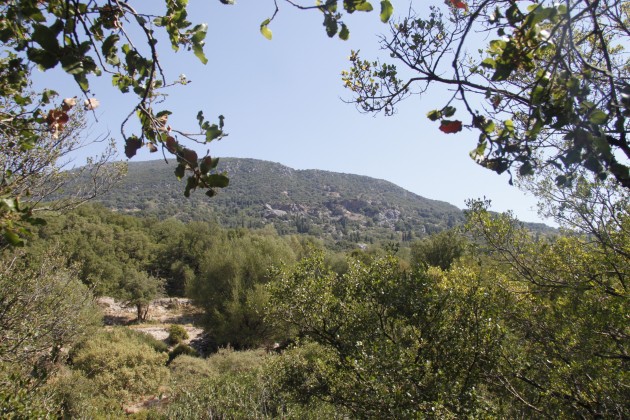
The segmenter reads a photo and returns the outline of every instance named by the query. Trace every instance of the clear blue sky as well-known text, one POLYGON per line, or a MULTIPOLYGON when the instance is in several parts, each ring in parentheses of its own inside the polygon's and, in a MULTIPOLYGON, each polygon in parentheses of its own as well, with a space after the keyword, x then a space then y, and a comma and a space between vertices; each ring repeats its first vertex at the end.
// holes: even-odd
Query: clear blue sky
MULTIPOLYGON (((209 27, 205 50, 209 61, 204 67, 190 52, 181 51, 175 54, 166 41, 159 42, 160 57, 169 78, 175 79, 183 72, 192 83, 171 90, 165 107, 173 111, 170 123, 183 131, 196 128, 195 114, 200 110, 212 121, 221 113, 226 117, 227 138, 196 149, 203 154, 209 149, 212 156, 255 158, 278 162, 296 169, 318 169, 365 175, 390 181, 408 190, 428 198, 447 201, 463 209, 465 199, 486 197, 492 200, 494 211, 511 210, 523 221, 540 221, 535 210, 536 199, 508 185, 508 177, 498 175, 475 164, 467 155, 476 145, 476 134, 466 130, 456 135, 445 135, 424 116, 430 110, 443 105, 444 91, 430 91, 422 97, 413 97, 404 102, 393 117, 360 114, 353 105, 343 103, 342 98, 350 99, 350 92, 343 89, 340 73, 349 66, 348 57, 351 50, 360 50, 365 59, 384 55, 378 49, 378 35, 386 33, 389 27, 381 23, 377 13, 355 14, 346 19, 350 29, 350 40, 328 39, 322 25, 322 15, 315 11, 300 12, 279 1, 280 12, 270 26, 274 39, 268 42, 259 32, 259 24, 274 12, 272 0, 238 0, 235 6, 224 6, 217 1, 191 0, 189 18, 194 23, 208 23, 209 27)), ((92 81, 92 93, 102 102, 97 114, 99 122, 91 129, 96 134, 109 130, 124 150, 118 127, 135 102, 116 91, 105 76, 92 81)), ((81 94, 69 78, 57 71, 35 76, 36 84, 44 82, 58 91, 62 98, 81 94)), ((141 151, 133 160, 155 159, 162 155, 141 151)), ((395 2, 396 12, 407 13, 409 3, 395 2)), ((415 9, 420 14, 428 9, 428 2, 416 2, 415 9)))

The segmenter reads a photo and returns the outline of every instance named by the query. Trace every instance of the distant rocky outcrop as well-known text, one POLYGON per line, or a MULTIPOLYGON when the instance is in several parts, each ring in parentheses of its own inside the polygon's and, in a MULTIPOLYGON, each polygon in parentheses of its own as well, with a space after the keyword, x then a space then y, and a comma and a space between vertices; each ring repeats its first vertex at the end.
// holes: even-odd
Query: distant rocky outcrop
MULTIPOLYGON (((355 247, 360 243, 373 243, 377 241, 408 241, 463 223, 463 212, 451 204, 422 197, 386 181, 363 176, 317 170, 295 170, 277 163, 252 159, 221 158, 218 168, 230 176, 230 185, 211 198, 199 191, 193 193, 189 199, 183 196, 184 182, 174 182, 174 166, 163 161, 129 162, 128 175, 121 184, 100 199, 102 204, 114 210, 161 218, 174 217, 184 221, 215 221, 227 228, 262 228, 271 224, 281 234, 308 234, 317 236, 328 243, 346 247, 355 247)), ((546 230, 545 225, 536 225, 534 230, 546 230)))

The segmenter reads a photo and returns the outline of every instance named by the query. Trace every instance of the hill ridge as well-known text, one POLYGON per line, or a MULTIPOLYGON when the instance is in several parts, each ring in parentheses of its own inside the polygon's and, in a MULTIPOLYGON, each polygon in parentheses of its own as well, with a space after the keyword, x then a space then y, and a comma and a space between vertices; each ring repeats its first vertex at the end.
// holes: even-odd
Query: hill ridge
POLYGON ((464 219, 462 210, 447 202, 426 198, 406 190, 392 182, 367 176, 313 169, 294 169, 279 163, 249 158, 221 158, 218 170, 227 172, 230 177, 230 187, 220 190, 216 197, 209 198, 198 190, 187 199, 183 196, 184 182, 178 182, 173 175, 175 164, 165 164, 164 160, 129 162, 128 175, 119 185, 97 200, 107 207, 122 212, 136 213, 161 219, 172 217, 185 221, 215 221, 228 228, 261 228, 272 225, 280 234, 310 234, 344 247, 381 241, 409 241, 460 224, 464 219))

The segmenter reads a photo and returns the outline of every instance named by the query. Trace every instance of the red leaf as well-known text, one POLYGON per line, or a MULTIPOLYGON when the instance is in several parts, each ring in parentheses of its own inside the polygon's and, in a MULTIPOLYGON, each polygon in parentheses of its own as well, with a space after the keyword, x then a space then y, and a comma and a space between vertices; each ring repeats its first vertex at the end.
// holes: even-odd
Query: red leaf
POLYGON ((468 6, 467 3, 461 0, 448 0, 450 3, 454 8, 468 10, 468 6))
POLYGON ((441 131, 448 134, 460 132, 462 129, 462 122, 457 120, 452 121, 448 120, 442 120, 441 124, 439 128, 441 131))
POLYGON ((171 136, 170 136, 166 138, 166 142, 165 140, 167 150, 171 153, 176 153, 177 148, 178 144, 176 140, 171 136))

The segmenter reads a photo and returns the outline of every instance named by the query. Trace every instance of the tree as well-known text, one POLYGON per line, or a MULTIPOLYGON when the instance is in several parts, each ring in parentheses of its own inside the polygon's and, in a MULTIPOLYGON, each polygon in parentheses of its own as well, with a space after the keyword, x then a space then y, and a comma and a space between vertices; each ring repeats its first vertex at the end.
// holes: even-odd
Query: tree
POLYGON ((15 101, 14 97, 8 98, 0 95, 0 114, 5 118, 0 126, 0 148, 2 152, 0 159, 0 230, 3 239, 0 243, 8 243, 12 245, 24 245, 23 237, 28 233, 28 225, 44 222, 35 215, 47 210, 60 211, 72 208, 107 191, 125 172, 124 164, 112 164, 111 160, 115 155, 115 147, 111 142, 102 154, 89 159, 86 166, 73 171, 68 171, 72 158, 72 153, 79 149, 91 146, 96 143, 105 141, 104 137, 89 140, 83 137, 87 125, 85 111, 78 109, 68 113, 69 118, 62 132, 52 133, 47 130, 39 129, 37 143, 28 148, 21 142, 23 130, 11 126, 7 121, 18 115, 28 113, 28 106, 33 104, 37 99, 33 93, 15 101), (71 190, 62 197, 60 193, 69 186, 71 190))
POLYGON ((242 231, 230 231, 230 234, 215 238, 214 247, 205 252, 200 262, 198 273, 188 285, 187 294, 206 311, 208 328, 213 339, 221 346, 229 345, 237 349, 250 348, 275 341, 276 332, 271 324, 264 320, 264 309, 269 297, 264 285, 269 282, 270 276, 269 271, 273 265, 288 264, 295 260, 294 250, 281 238, 275 234, 269 235, 254 233, 247 234, 242 231))
POLYGON ((48 417, 52 408, 46 393, 41 393, 42 387, 57 371, 65 358, 64 353, 68 348, 94 331, 100 323, 100 314, 94 304, 89 290, 78 278, 76 267, 68 268, 66 260, 56 252, 49 251, 41 256, 26 255, 21 251, 4 252, 0 258, 0 409, 3 417, 13 418, 38 417, 48 417), (44 410, 39 414, 29 410, 38 409, 44 410))
POLYGON ((164 285, 164 281, 134 268, 129 268, 124 270, 120 283, 120 292, 127 303, 136 306, 137 312, 137 321, 142 322, 146 320, 151 302, 161 293, 164 285))
POLYGON ((599 231, 612 233, 602 242, 595 236, 567 231, 563 237, 535 239, 508 214, 493 216, 485 209, 484 203, 472 203, 468 225, 470 232, 479 240, 480 250, 488 257, 479 262, 517 298, 498 315, 509 331, 499 365, 489 375, 489 381, 499 384, 510 395, 518 411, 529 416, 557 417, 561 416, 599 418, 628 416, 627 394, 622 384, 627 383, 630 337, 627 324, 628 304, 627 280, 630 273, 630 258, 624 254, 630 240, 627 212, 609 223, 620 222, 619 226, 611 225, 599 231))
POLYGON ((302 345, 281 359, 274 370, 283 390, 301 402, 323 400, 350 412, 352 417, 366 418, 379 417, 408 418, 425 417, 456 418, 480 415, 484 412, 500 416, 500 397, 488 392, 485 376, 496 364, 505 333, 502 323, 496 320, 501 308, 510 306, 511 296, 501 288, 492 286, 493 282, 475 267, 458 267, 449 273, 435 267, 410 271, 401 270, 399 261, 391 256, 375 258, 367 262, 352 262, 346 275, 340 276, 326 268, 321 254, 316 253, 297 264, 294 268, 278 272, 270 287, 269 317, 286 322, 298 329, 302 345), (308 340, 316 343, 314 351, 308 340))
POLYGON ((571 185, 581 168, 585 168, 601 180, 610 176, 626 188, 630 188, 630 147, 628 136, 630 125, 630 84, 626 76, 630 70, 630 60, 625 50, 630 32, 630 7, 627 3, 610 0, 570 0, 563 2, 542 1, 529 4, 513 1, 505 3, 494 0, 448 0, 445 7, 431 7, 427 17, 418 17, 412 12, 408 17, 390 25, 390 36, 381 38, 381 45, 399 65, 363 60, 355 51, 351 56, 352 69, 342 75, 345 84, 356 96, 354 102, 361 111, 394 113, 396 104, 412 94, 422 94, 437 84, 452 92, 443 107, 429 112, 426 116, 433 121, 440 121, 439 129, 445 133, 457 133, 465 127, 479 132, 478 144, 470 156, 479 164, 498 173, 517 171, 519 175, 529 175, 553 166, 558 172, 554 181, 561 186, 571 185), (491 39, 485 48, 479 48, 482 34, 491 39), (459 103, 464 109, 455 120, 459 103), (466 117, 460 114, 468 114, 469 124, 462 122, 466 117))
POLYGON ((413 263, 439 267, 444 270, 449 269, 456 259, 463 255, 466 247, 466 240, 458 230, 446 230, 430 236, 420 241, 414 242, 411 246, 411 259, 413 263))

